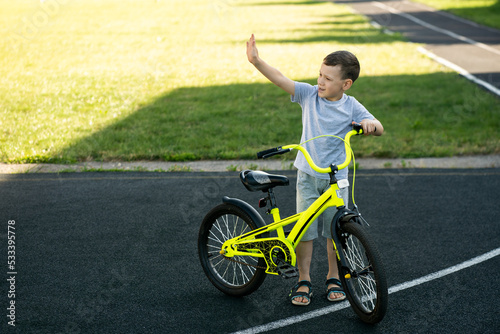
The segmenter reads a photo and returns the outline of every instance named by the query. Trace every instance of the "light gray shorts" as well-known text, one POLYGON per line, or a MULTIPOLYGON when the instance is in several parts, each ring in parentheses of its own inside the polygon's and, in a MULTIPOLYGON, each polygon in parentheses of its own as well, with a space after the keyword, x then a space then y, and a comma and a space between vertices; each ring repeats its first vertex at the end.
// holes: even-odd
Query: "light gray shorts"
MULTIPOLYGON (((297 173, 297 187, 296 185, 297 193, 296 201, 297 207, 297 213, 304 211, 330 187, 329 180, 319 179, 299 170, 297 173)), ((331 222, 338 209, 334 207, 330 207, 323 212, 310 226, 300 241, 308 241, 318 238, 318 221, 321 221, 323 225, 322 234, 326 238, 331 239, 331 222)), ((346 206, 348 207, 349 187, 339 189, 346 206)))

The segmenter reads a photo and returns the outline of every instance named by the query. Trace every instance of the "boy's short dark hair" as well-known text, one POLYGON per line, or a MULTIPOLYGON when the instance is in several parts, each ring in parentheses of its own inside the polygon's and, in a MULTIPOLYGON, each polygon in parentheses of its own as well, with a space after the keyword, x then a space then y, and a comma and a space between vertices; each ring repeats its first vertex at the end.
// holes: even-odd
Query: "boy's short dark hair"
POLYGON ((360 65, 358 60, 355 55, 348 51, 337 51, 332 53, 331 53, 324 58, 323 63, 328 66, 333 66, 340 65, 341 67, 342 79, 350 79, 354 82, 359 76, 360 70, 360 65))

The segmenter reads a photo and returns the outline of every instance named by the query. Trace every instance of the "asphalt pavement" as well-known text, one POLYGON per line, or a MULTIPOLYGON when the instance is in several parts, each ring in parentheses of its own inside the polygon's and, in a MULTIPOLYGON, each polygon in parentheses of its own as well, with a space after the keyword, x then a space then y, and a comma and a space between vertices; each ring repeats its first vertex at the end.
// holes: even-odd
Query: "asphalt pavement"
MULTIPOLYGON (((317 240, 312 268, 314 295, 310 307, 295 307, 285 298, 294 281, 269 276, 256 293, 241 299, 225 296, 212 286, 204 275, 197 257, 197 232, 203 216, 212 207, 220 203, 223 195, 241 198, 256 206, 261 193, 249 193, 239 181, 237 172, 211 173, 74 173, 0 174, 0 240, 3 257, 0 307, 3 311, 0 333, 232 333, 238 331, 284 333, 496 333, 500 324, 499 297, 498 292, 500 257, 496 256, 431 281, 425 279, 414 286, 407 283, 498 249, 500 245, 499 205, 500 168, 486 169, 403 169, 358 171, 355 198, 380 248, 387 272, 389 287, 407 286, 390 294, 388 314, 377 326, 368 326, 360 322, 348 306, 333 312, 325 294, 326 257, 324 240, 317 240), (15 274, 8 274, 7 261, 8 227, 13 221, 15 228, 15 274), (15 327, 8 325, 10 301, 15 301, 15 327), (15 297, 9 296, 8 290, 14 288, 15 297), (14 287, 8 280, 15 275, 14 287)), ((291 186, 276 189, 276 195, 284 216, 294 213, 295 189, 291 186)), ((292 183, 296 181, 294 171, 285 171, 292 183)))

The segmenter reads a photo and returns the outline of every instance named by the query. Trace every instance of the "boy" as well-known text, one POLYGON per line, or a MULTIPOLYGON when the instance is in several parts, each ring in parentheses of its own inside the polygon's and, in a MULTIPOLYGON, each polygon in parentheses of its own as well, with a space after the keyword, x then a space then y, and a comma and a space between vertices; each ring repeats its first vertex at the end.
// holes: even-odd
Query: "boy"
MULTIPOLYGON (((319 135, 334 135, 344 138, 345 134, 350 131, 352 122, 362 123, 364 134, 380 136, 383 132, 383 126, 354 98, 345 94, 359 75, 360 68, 358 60, 352 53, 345 51, 339 51, 332 53, 326 57, 321 65, 316 87, 305 83, 295 82, 285 76, 277 69, 269 65, 259 57, 254 34, 247 43, 247 56, 249 61, 270 81, 291 95, 291 101, 301 104, 303 129, 301 143, 319 135)), ((299 281, 293 288, 289 296, 294 305, 309 305, 311 297, 310 268, 313 250, 313 240, 318 237, 317 220, 311 226, 297 246, 296 250, 299 275, 299 281)), ((294 164, 297 169, 297 212, 301 212, 308 208, 329 186, 329 176, 312 170, 301 153, 299 153, 294 164)), ((345 299, 345 294, 340 283, 336 260, 330 233, 330 222, 336 212, 336 208, 329 208, 322 215, 324 223, 322 235, 327 238, 327 250, 329 266, 329 270, 326 283, 327 287, 327 300, 332 301, 339 301, 345 299)), ((344 161, 345 155, 343 142, 337 138, 334 142, 325 143, 321 138, 307 143, 305 147, 317 165, 321 167, 328 167, 332 163, 344 161)), ((346 168, 338 172, 336 176, 338 180, 347 178, 348 169, 346 168)), ((348 188, 344 188, 341 193, 345 203, 348 204, 348 188)))

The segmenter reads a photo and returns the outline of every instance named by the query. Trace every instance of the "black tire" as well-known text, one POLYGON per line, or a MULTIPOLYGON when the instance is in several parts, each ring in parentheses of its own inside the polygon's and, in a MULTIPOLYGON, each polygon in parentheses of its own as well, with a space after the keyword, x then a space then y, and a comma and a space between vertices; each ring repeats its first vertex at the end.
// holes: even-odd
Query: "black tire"
POLYGON ((266 268, 265 259, 246 256, 236 256, 232 258, 235 262, 227 259, 219 253, 222 245, 227 240, 233 238, 258 228, 255 222, 242 210, 236 206, 227 203, 223 203, 212 209, 205 217, 201 225, 198 238, 198 252, 201 265, 206 275, 214 286, 225 294, 233 296, 245 296, 257 290, 263 282, 266 276, 265 269, 257 268, 255 266, 266 268))
POLYGON ((384 317, 386 313, 388 302, 388 293, 386 276, 378 250, 370 235, 366 231, 364 227, 354 221, 350 221, 342 225, 339 235, 342 251, 348 263, 349 268, 342 267, 339 261, 340 278, 349 301, 353 309, 363 322, 373 324, 380 322, 384 317), (352 276, 349 278, 344 277, 348 274, 352 276))

